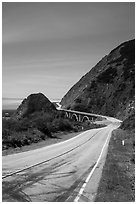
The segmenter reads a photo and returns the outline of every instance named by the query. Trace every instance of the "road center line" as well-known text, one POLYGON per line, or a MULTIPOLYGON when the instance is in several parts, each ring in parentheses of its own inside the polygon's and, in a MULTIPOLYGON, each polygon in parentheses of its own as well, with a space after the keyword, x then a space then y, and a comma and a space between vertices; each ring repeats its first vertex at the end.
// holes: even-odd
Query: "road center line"
POLYGON ((103 153, 105 147, 109 139, 110 135, 112 131, 110 131, 104 145, 103 146, 103 147, 97 161, 95 165, 89 174, 81 188, 78 194, 74 200, 74 202, 78 202, 78 201, 83 193, 84 190, 86 186, 94 172, 99 163, 103 153))

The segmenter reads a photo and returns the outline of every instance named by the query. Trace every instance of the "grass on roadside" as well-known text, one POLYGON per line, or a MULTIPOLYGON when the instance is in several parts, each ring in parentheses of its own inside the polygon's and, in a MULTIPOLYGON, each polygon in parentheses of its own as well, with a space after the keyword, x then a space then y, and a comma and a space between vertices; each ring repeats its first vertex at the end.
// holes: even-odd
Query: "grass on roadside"
POLYGON ((135 157, 134 159, 135 155, 134 153, 135 149, 135 144, 134 131, 132 131, 119 129, 114 131, 113 131, 111 139, 109 145, 108 152, 105 164, 103 170, 102 175, 97 194, 95 201, 96 202, 134 202, 135 200, 135 157), (122 145, 122 140, 124 140, 125 145, 122 145))

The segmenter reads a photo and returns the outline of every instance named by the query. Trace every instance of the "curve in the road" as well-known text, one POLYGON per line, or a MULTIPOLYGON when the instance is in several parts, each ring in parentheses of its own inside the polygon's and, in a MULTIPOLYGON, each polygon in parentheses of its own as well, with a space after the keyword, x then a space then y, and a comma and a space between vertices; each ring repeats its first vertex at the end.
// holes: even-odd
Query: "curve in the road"
POLYGON ((45 160, 43 161, 30 166, 22 169, 14 172, 6 175, 1 177, 3 178, 1 179, 6 179, 6 178, 14 175, 18 173, 22 172, 26 170, 40 165, 55 159, 64 155, 68 153, 73 151, 86 143, 94 137, 95 137, 95 135, 101 130, 98 131, 91 137, 83 143, 65 152, 61 154, 59 154, 59 155, 54 157, 47 160, 45 160))

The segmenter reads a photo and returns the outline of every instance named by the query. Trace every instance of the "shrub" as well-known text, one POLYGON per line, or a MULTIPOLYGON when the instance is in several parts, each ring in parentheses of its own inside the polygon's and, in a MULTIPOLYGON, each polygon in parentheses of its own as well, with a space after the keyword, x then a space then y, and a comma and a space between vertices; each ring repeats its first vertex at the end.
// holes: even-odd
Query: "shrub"
POLYGON ((52 123, 50 125, 50 130, 53 132, 61 131, 65 131, 68 130, 68 131, 73 129, 73 126, 72 126, 70 121, 67 119, 59 118, 55 118, 57 119, 54 119, 52 123))
POLYGON ((82 101, 82 99, 80 98, 76 98, 75 101, 77 103, 81 103, 82 101))
POLYGON ((65 112, 61 110, 58 110, 54 118, 64 118, 65 116, 65 112))
POLYGON ((47 125, 47 124, 44 118, 37 118, 35 121, 35 125, 37 129, 49 137, 52 137, 51 133, 48 128, 47 125))
POLYGON ((10 132, 14 132, 12 131, 18 132, 28 130, 29 126, 30 128, 30 123, 28 119, 17 120, 11 119, 5 120, 7 119, 3 119, 2 123, 2 127, 3 131, 8 130, 10 132))
POLYGON ((86 106, 84 105, 86 104, 81 104, 83 103, 79 104, 75 104, 73 109, 76 111, 87 112, 88 111, 86 106))
POLYGON ((4 130, 5 129, 12 130, 13 131, 17 129, 18 125, 17 121, 16 121, 12 119, 7 119, 9 120, 3 119, 2 122, 2 129, 4 130))
POLYGON ((64 131, 67 130, 68 130, 68 131, 73 129, 73 126, 72 126, 70 121, 67 119, 61 119, 59 122, 59 126, 60 130, 64 131))
POLYGON ((127 116, 129 117, 125 119, 122 123, 120 127, 121 128, 125 130, 128 130, 126 129, 130 130, 135 129, 135 113, 131 114, 133 115, 127 116))
POLYGON ((91 82, 91 83, 87 89, 88 92, 92 92, 91 91, 93 92, 91 93, 96 92, 97 88, 97 84, 95 80, 94 80, 92 81, 91 82))
POLYGON ((117 76, 117 69, 115 68, 109 67, 109 68, 100 74, 97 78, 97 82, 104 83, 112 83, 114 78, 117 76))

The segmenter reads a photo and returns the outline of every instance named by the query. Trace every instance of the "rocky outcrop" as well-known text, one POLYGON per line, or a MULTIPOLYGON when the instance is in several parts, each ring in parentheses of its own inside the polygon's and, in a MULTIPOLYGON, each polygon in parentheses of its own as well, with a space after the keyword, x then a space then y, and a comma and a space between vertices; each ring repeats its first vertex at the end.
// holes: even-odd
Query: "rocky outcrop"
POLYGON ((110 54, 106 56, 94 67, 73 86, 63 98, 61 102, 62 107, 65 108, 90 112, 105 115, 118 117, 120 119, 124 119, 129 116, 133 114, 135 106, 135 40, 131 40, 126 42, 125 42, 120 45, 110 52, 110 54))
POLYGON ((51 103, 47 97, 41 93, 36 93, 38 94, 32 94, 27 97, 27 99, 24 99, 21 104, 17 109, 13 116, 14 119, 18 119, 29 116, 31 114, 35 112, 41 112, 39 111, 47 112, 51 112, 56 110, 55 106, 51 103))

